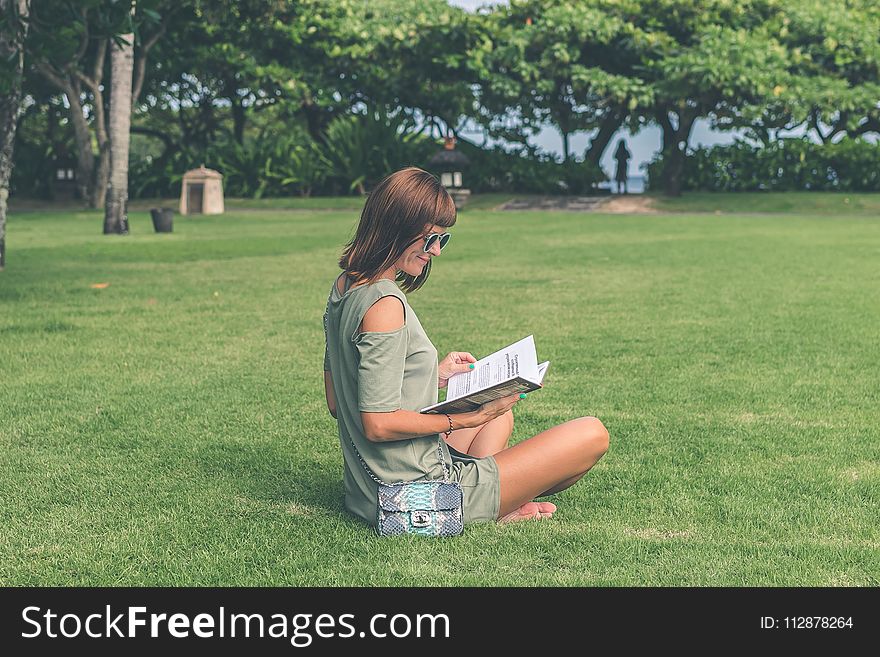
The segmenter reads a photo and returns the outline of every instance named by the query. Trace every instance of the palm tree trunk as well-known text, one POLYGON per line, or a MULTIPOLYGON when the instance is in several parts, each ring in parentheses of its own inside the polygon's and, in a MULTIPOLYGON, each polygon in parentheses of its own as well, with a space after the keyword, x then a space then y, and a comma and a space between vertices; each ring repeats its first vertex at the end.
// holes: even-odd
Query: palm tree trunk
POLYGON ((105 210, 104 234, 127 234, 129 230, 127 211, 131 112, 132 106, 133 56, 134 34, 120 35, 125 44, 121 45, 113 42, 111 52, 111 87, 109 129, 109 184, 107 190, 105 210))
MULTIPOLYGON (((8 83, 0 92, 0 272, 5 268, 5 234, 9 185, 13 162, 14 140, 21 99, 21 89, 24 53, 23 48, 27 27, 27 20, 12 21, 0 34, 0 60, 11 63, 11 75, 7 76, 8 83)), ((0 0, 0 15, 9 15, 13 2, 19 18, 26 18, 28 14, 28 0, 0 0)))

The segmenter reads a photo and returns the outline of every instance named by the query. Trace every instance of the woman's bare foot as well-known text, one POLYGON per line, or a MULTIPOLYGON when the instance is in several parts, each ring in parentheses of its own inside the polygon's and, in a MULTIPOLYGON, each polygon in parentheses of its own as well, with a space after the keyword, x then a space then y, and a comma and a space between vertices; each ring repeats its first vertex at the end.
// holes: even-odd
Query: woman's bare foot
POLYGON ((498 523, 507 523, 533 519, 541 519, 550 518, 556 510, 556 505, 549 502, 529 502, 524 504, 517 509, 500 519, 498 523))

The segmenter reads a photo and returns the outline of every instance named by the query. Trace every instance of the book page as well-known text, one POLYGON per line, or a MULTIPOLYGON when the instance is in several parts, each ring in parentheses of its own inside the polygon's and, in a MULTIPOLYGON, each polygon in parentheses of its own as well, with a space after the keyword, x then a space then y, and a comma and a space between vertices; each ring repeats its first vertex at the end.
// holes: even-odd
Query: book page
POLYGON ((531 335, 513 344, 476 361, 474 370, 453 375, 448 382, 446 401, 451 401, 519 376, 538 383, 540 379, 533 336, 531 335))
POLYGON ((542 382, 548 367, 549 367, 549 361, 544 361, 538 365, 538 375, 537 382, 540 383, 542 382))

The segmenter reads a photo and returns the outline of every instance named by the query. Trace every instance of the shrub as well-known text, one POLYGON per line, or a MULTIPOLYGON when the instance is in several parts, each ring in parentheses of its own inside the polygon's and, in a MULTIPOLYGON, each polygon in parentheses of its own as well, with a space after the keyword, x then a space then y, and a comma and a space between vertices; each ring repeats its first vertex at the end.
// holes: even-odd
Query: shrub
MULTIPOLYGON (((836 191, 880 191, 880 146, 859 140, 846 139, 830 144, 817 144, 805 139, 784 139, 765 147, 755 146, 739 140, 731 144, 691 150, 686 156, 682 180, 682 190, 729 191, 754 191, 763 190, 784 191, 807 190, 836 191)), ((647 166, 649 188, 654 189, 662 179, 664 165, 662 154, 647 166)))
POLYGON ((508 152, 498 145, 488 148, 482 148, 465 141, 459 141, 455 147, 468 157, 470 163, 464 174, 464 186, 475 192, 515 192, 545 194, 588 193, 600 182, 607 179, 601 169, 583 161, 570 160, 566 163, 557 162, 554 156, 530 146, 508 152))
POLYGON ((331 167, 331 177, 341 182, 346 190, 364 192, 388 174, 409 165, 422 166, 436 147, 429 137, 411 130, 408 121, 402 112, 391 114, 381 108, 371 108, 364 114, 344 115, 333 120, 325 131, 326 142, 322 149, 331 167))

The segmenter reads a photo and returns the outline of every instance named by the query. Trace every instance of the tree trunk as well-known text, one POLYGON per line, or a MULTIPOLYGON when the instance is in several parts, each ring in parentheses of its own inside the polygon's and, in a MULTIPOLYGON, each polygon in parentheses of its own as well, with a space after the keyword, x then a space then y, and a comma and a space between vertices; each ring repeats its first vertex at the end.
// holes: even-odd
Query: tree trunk
POLYGON ((158 30, 148 38, 141 34, 142 41, 137 53, 135 53, 133 74, 132 93, 132 107, 137 105, 142 88, 146 69, 146 62, 149 51, 162 36, 165 32, 167 27, 175 12, 180 9, 180 5, 175 6, 171 5, 162 11, 163 19, 158 30))
POLYGON ((585 155, 585 160, 599 168, 601 159, 605 151, 613 136, 623 123, 623 115, 616 111, 611 111, 603 117, 597 134, 591 141, 588 149, 585 155))
POLYGON ((564 106, 560 111, 556 118, 556 126, 559 131, 561 136, 563 156, 563 163, 568 163, 570 155, 571 113, 568 108, 564 106))
POLYGON ((670 122, 668 126, 664 126, 664 140, 663 151, 665 179, 664 184, 664 191, 667 196, 677 197, 681 195, 682 181, 685 160, 686 150, 691 130, 697 114, 691 111, 680 111, 678 119, 678 126, 673 129, 670 122))
POLYGON ((133 57, 134 34, 120 35, 126 43, 121 46, 114 42, 111 48, 111 83, 110 106, 109 149, 105 148, 101 151, 109 151, 110 174, 105 207, 104 234, 128 234, 129 228, 127 213, 130 130, 132 105, 133 57))
MULTIPOLYGON (((10 63, 10 72, 6 78, 7 83, 0 91, 0 272, 5 268, 5 241, 7 209, 7 202, 9 194, 9 185, 13 163, 14 140, 21 99, 21 90, 24 52, 23 48, 27 27, 26 20, 10 22, 0 34, 0 59, 10 63)), ((28 0, 0 0, 0 13, 8 16, 14 1, 18 16, 25 19, 28 14, 28 0)))
POLYGON ((154 160, 156 169, 160 170, 165 163, 176 153, 180 150, 178 145, 179 141, 173 138, 164 132, 155 129, 132 125, 130 129, 130 133, 135 134, 141 134, 159 139, 163 144, 163 152, 154 160))
MULTIPOLYGON (((103 64, 108 45, 106 42, 100 45, 90 86, 93 97, 93 108, 95 119, 95 134, 98 146, 98 165, 96 169, 92 188, 91 207, 95 209, 104 208, 110 172, 110 147, 106 121, 103 91, 100 82, 103 75, 103 64)), ((129 82, 128 86, 130 94, 131 86, 129 82)))
POLYGON ((676 197, 681 196, 681 177, 683 170, 684 157, 682 152, 677 145, 673 145, 664 155, 665 167, 664 191, 667 196, 676 197))
POLYGON ((305 116, 307 132, 315 143, 322 145, 325 143, 326 139, 324 134, 324 130, 329 122, 321 109, 311 98, 307 98, 302 105, 301 110, 305 116))
POLYGON ((234 138, 237 143, 244 146, 244 137, 246 118, 245 109, 241 104, 240 100, 237 102, 231 99, 232 103, 231 107, 232 113, 234 138))
POLYGON ((90 207, 97 209, 105 206, 108 184, 109 186, 110 168, 110 148, 109 137, 105 137, 103 140, 99 142, 99 148, 98 165, 95 171, 95 175, 93 183, 90 207))
POLYGON ((76 177, 77 192, 79 197, 87 203, 91 196, 92 184, 94 169, 94 155, 91 143, 91 133, 86 119, 84 115, 81 100, 80 80, 74 75, 67 75, 59 72, 46 63, 42 62, 36 65, 36 70, 48 81, 61 91, 67 100, 69 109, 68 116, 74 132, 74 139, 77 152, 76 177))
POLYGON ((91 196, 94 172, 95 159, 92 147, 91 134, 88 124, 83 112, 83 107, 81 103, 79 85, 77 84, 65 93, 69 106, 69 117, 74 130, 74 136, 77 152, 77 162, 76 181, 78 194, 84 203, 88 203, 91 196))
POLYGON ((70 122, 73 126, 77 151, 77 187, 81 197, 93 208, 103 208, 109 167, 108 161, 109 155, 106 151, 108 139, 105 125, 103 95, 101 84, 107 42, 102 40, 98 46, 91 76, 76 68, 68 66, 62 71, 54 65, 44 61, 37 64, 36 69, 47 80, 64 93, 68 101, 70 122), (92 148, 91 131, 83 113, 83 106, 81 100, 82 83, 92 92, 95 130, 99 151, 98 169, 95 169, 95 157, 92 148))

